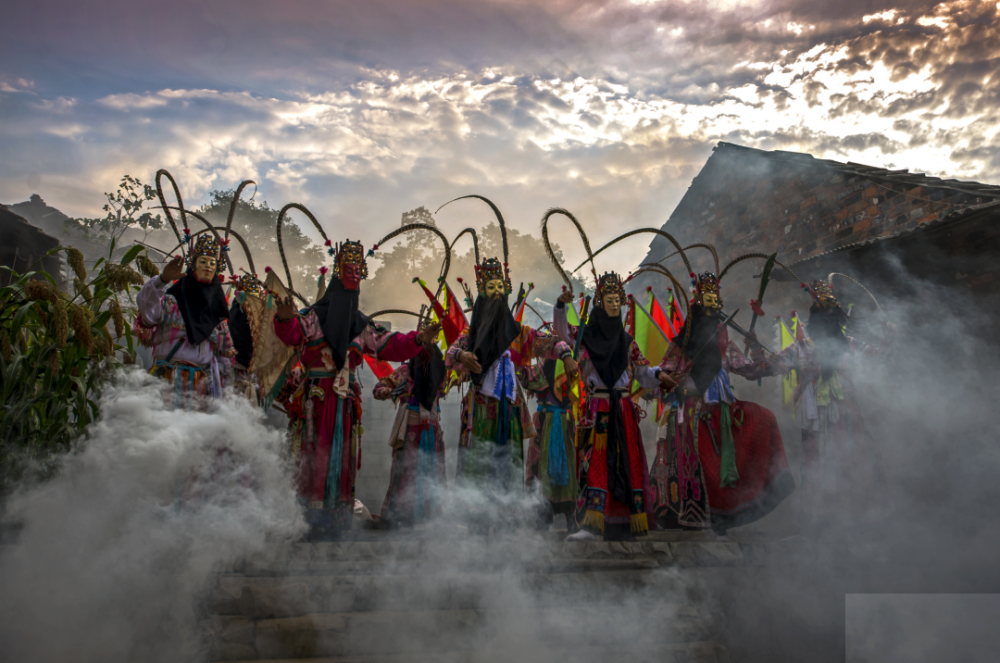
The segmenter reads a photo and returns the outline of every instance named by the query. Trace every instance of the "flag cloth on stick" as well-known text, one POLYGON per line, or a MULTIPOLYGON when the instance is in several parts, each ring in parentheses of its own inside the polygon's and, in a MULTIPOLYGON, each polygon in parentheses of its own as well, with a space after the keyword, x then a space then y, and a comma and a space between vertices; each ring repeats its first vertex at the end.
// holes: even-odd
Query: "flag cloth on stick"
POLYGON ((390 376, 394 371, 393 367, 387 362, 380 360, 378 360, 366 354, 365 353, 364 357, 369 367, 376 376, 379 379, 390 376))
MULTIPOLYGON (((793 368, 789 373, 782 377, 782 387, 783 405, 787 405, 791 399, 797 387, 797 377, 796 372, 793 368)), ((778 321, 780 329, 780 343, 781 351, 792 345, 795 341, 795 332, 788 329, 783 320, 779 316, 778 321)), ((793 327, 797 327, 797 320, 793 320, 793 327)))
POLYGON ((671 323, 661 307, 651 288, 649 290, 649 297, 647 307, 650 317, 664 334, 668 340, 672 340, 676 333, 671 323))
POLYGON ((414 282, 418 283, 425 293, 431 303, 435 317, 435 321, 440 321, 442 325, 442 333, 446 343, 446 347, 455 341, 468 324, 461 307, 446 283, 444 290, 448 307, 447 312, 440 302, 435 299, 434 295, 428 288, 426 283, 417 277, 414 282))
POLYGON ((642 305, 635 301, 634 305, 635 313, 635 340, 644 357, 654 366, 659 365, 662 361, 669 347, 670 341, 665 333, 642 305))
POLYGON ((580 325, 579 315, 576 308, 575 304, 571 301, 565 305, 566 307, 566 315, 568 324, 570 325, 579 327, 580 325))

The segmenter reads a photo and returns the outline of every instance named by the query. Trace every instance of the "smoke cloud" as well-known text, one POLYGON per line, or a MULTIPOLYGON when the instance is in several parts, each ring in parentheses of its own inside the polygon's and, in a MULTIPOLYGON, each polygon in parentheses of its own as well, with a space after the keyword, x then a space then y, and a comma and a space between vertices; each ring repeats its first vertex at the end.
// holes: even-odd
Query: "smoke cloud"
POLYGON ((119 376, 101 400, 102 416, 80 452, 67 458, 59 477, 11 497, 5 518, 23 525, 15 544, 0 548, 0 660, 31 662, 76 661, 196 661, 202 648, 197 610, 212 574, 237 557, 299 536, 305 529, 288 471, 279 454, 283 432, 264 426, 261 414, 243 400, 228 397, 209 413, 167 411, 159 394, 163 383, 135 370, 119 376))

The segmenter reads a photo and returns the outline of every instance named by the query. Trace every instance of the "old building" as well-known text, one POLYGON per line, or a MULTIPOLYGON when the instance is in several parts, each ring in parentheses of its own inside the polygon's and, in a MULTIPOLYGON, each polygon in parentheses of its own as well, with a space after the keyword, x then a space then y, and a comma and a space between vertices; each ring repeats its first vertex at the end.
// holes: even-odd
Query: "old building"
MULTIPOLYGON (((22 217, 12 212, 4 206, 0 206, 0 265, 12 268, 15 272, 22 273, 29 271, 46 271, 53 275, 57 281, 61 281, 61 260, 58 255, 46 256, 47 252, 59 245, 58 240, 46 234, 22 217)), ((7 285, 10 280, 10 272, 2 272, 0 276, 0 285, 7 285)))
MULTIPOLYGON (((889 315, 903 303, 923 302, 928 308, 975 302, 990 309, 996 320, 1000 277, 1000 187, 814 158, 808 154, 753 149, 720 142, 664 226, 684 246, 701 241, 716 246, 722 266, 743 253, 778 253, 778 258, 804 282, 838 271, 860 279, 884 300, 889 315)), ((745 323, 749 317, 749 300, 756 295, 761 260, 749 260, 733 268, 723 281, 722 294, 729 310, 741 309, 738 320, 745 323)), ((793 278, 777 270, 764 302, 768 315, 808 309, 810 301, 793 278)), ((685 284, 685 269, 667 239, 655 237, 643 262, 662 261, 685 284)), ((663 277, 648 273, 637 276, 630 290, 637 292, 649 285, 664 295, 667 285, 663 277)), ((703 249, 693 249, 689 254, 696 272, 713 269, 712 255, 703 249)), ((867 296, 846 280, 840 291, 862 310, 870 306, 867 296)), ((920 313, 907 305, 905 316, 920 313)))

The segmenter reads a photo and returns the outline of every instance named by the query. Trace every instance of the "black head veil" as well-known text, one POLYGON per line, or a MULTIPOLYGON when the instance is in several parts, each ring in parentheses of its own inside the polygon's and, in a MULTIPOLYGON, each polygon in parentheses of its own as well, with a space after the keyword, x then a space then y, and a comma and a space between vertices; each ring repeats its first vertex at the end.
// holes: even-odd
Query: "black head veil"
POLYGON ((311 307, 316 314, 325 339, 329 346, 338 371, 342 369, 346 361, 348 347, 352 340, 364 331, 368 323, 368 318, 358 310, 359 290, 346 290, 340 279, 334 276, 321 299, 311 307))
POLYGON ((483 372, 472 376, 474 384, 480 385, 489 367, 509 349, 512 342, 519 337, 521 329, 508 307, 506 297, 498 296, 489 297, 481 295, 476 298, 469 328, 469 347, 483 368, 483 372))
POLYGON ((626 433, 621 410, 622 393, 613 388, 628 367, 632 338, 625 330, 620 316, 610 317, 602 307, 597 307, 591 314, 583 333, 582 342, 599 377, 609 391, 609 403, 607 445, 608 490, 619 503, 631 505, 631 491, 630 464, 626 433))
POLYGON ((218 278, 214 278, 208 283, 202 283, 195 276, 193 270, 189 270, 187 274, 174 283, 167 291, 177 302, 185 327, 186 335, 190 345, 197 346, 207 339, 219 323, 228 319, 228 306, 222 286, 218 278))

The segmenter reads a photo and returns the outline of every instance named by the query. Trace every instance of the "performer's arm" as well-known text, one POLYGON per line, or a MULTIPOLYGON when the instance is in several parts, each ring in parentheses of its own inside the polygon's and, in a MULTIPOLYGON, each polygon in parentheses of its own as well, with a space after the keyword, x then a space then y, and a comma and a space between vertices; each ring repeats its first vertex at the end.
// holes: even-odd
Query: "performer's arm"
POLYGON ((469 343, 468 328, 462 331, 459 337, 448 349, 445 355, 446 366, 450 370, 464 371, 464 365, 459 361, 458 357, 461 352, 469 351, 469 343))
MULTIPOLYGON (((296 346, 302 344, 307 339, 301 322, 301 318, 297 317, 293 317, 283 320, 277 315, 274 318, 274 330, 279 339, 285 344, 289 346, 296 346)), ((311 310, 308 315, 316 315, 311 310)))
POLYGON ((407 332, 408 333, 392 332, 385 334, 376 334, 374 352, 369 353, 384 361, 400 362, 407 361, 420 352, 421 346, 417 341, 417 331, 407 332))
POLYGON ((670 377, 670 373, 657 366, 651 366, 647 358, 643 355, 636 342, 633 340, 630 347, 630 360, 633 366, 633 377, 643 389, 656 389, 664 386, 671 388, 675 385, 670 377), (661 378, 665 377, 670 383, 665 385, 661 378))
POLYGON ((137 296, 136 300, 142 323, 147 327, 155 326, 161 322, 163 313, 162 306, 162 299, 171 283, 163 281, 159 275, 148 280, 143 286, 137 296))
POLYGON ((567 309, 565 304, 560 298, 557 302, 553 310, 553 315, 552 328, 555 335, 563 342, 569 344, 573 343, 573 331, 570 326, 567 319, 567 309))

